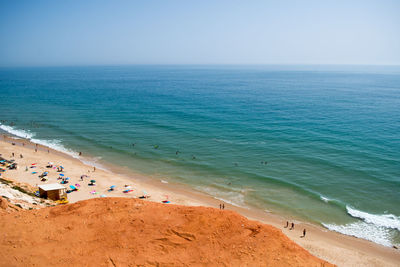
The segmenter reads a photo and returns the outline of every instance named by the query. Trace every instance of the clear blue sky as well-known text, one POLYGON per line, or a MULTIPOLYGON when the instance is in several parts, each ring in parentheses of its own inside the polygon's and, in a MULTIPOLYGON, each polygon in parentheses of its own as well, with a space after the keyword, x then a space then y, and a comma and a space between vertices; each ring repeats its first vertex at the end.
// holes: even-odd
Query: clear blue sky
POLYGON ((385 0, 335 1, 331 0, 301 1, 227 1, 209 0, 193 1, 189 0, 173 1, 166 0, 122 1, 101 0, 95 1, 27 1, 1 0, 0 5, 0 66, 92 65, 119 64, 379 64, 400 65, 400 0, 385 0))

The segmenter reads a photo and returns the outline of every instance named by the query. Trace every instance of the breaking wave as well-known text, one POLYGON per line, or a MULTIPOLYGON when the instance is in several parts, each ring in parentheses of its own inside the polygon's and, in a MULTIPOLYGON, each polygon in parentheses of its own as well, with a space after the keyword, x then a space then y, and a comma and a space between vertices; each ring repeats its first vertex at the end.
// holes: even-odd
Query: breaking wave
POLYGON ((329 224, 321 224, 325 227, 331 230, 347 235, 353 236, 364 239, 386 246, 391 246, 396 245, 393 240, 394 236, 398 235, 398 231, 400 231, 400 217, 396 216, 392 214, 383 214, 379 215, 375 214, 372 214, 352 208, 353 207, 346 206, 347 212, 350 216, 359 220, 359 221, 343 225, 329 224))

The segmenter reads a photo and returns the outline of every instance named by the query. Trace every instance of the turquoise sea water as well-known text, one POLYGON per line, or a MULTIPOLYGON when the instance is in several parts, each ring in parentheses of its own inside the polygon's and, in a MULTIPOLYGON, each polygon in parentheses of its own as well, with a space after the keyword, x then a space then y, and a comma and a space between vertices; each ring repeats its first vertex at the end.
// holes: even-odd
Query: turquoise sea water
POLYGON ((400 243, 400 67, 240 66, 116 66, 112 67, 76 67, 0 69, 0 130, 76 155, 78 151, 93 155, 99 164, 106 161, 169 181, 184 183, 196 189, 239 206, 250 206, 270 211, 289 213, 305 220, 321 224, 330 229, 370 240, 388 246, 400 243))

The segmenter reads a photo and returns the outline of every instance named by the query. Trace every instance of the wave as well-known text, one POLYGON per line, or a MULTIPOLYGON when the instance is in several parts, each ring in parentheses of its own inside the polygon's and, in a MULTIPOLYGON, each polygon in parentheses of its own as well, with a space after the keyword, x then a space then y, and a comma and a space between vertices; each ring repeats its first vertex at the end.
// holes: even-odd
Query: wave
POLYGON ((28 130, 24 130, 16 129, 14 127, 1 124, 0 125, 0 129, 13 135, 22 138, 31 140, 30 139, 36 135, 28 130))
POLYGON ((365 222, 379 226, 400 231, 400 217, 396 216, 392 214, 387 214, 377 215, 357 210, 346 205, 347 213, 350 215, 355 218, 357 218, 361 219, 365 222))
POLYGON ((75 158, 79 158, 78 153, 65 147, 61 144, 61 141, 56 139, 52 140, 45 140, 34 138, 37 134, 28 130, 22 129, 17 129, 11 126, 0 124, 0 129, 13 135, 28 140, 33 143, 42 145, 48 147, 57 151, 65 153, 75 158))
POLYGON ((11 126, 0 124, 0 129, 13 135, 27 140, 33 143, 41 145, 63 153, 73 157, 74 158, 78 159, 83 163, 87 165, 93 166, 97 168, 102 170, 109 171, 108 169, 98 162, 102 157, 96 157, 89 159, 80 157, 78 152, 67 148, 63 145, 61 140, 56 139, 50 140, 46 140, 34 138, 37 134, 28 130, 22 129, 17 129, 11 126))
POLYGON ((366 212, 355 209, 349 206, 346 206, 347 212, 350 216, 359 220, 359 221, 342 225, 330 224, 326 224, 322 223, 323 226, 331 230, 347 235, 349 235, 364 239, 386 246, 390 246, 397 245, 393 243, 393 236, 396 235, 395 231, 400 231, 400 217, 396 216, 392 214, 383 214, 379 215, 375 214, 371 214, 366 212))
POLYGON ((326 203, 327 203, 333 200, 331 199, 330 199, 321 195, 320 194, 320 199, 326 203))
POLYGON ((338 232, 344 234, 371 241, 375 243, 390 247, 393 245, 392 240, 392 235, 389 229, 369 223, 363 222, 355 222, 344 225, 328 224, 321 224, 325 227, 330 230, 338 232))

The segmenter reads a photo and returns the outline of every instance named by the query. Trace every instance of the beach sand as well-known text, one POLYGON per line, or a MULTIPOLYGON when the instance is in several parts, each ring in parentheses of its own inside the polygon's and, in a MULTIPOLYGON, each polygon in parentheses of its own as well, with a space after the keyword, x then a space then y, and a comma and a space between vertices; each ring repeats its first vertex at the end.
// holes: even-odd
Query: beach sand
MULTIPOLYGON (((97 198, 104 194, 108 197, 120 197, 135 198, 147 194, 152 196, 145 201, 161 202, 167 200, 174 204, 189 206, 202 206, 218 208, 222 202, 204 194, 191 190, 183 185, 171 184, 166 184, 156 180, 112 166, 107 166, 104 170, 97 167, 95 171, 93 166, 88 165, 77 159, 70 156, 40 145, 35 153, 35 145, 25 140, 7 137, 0 142, 0 154, 7 159, 14 159, 18 164, 18 170, 9 170, 3 175, 19 182, 29 183, 34 186, 47 183, 58 183, 59 172, 54 169, 45 168, 49 161, 57 165, 62 165, 64 169, 63 174, 71 179, 66 186, 80 184, 79 190, 68 194, 68 200, 72 203, 82 200, 97 198), (38 175, 45 171, 49 172, 47 182, 41 182, 38 175), (123 193, 126 184, 134 190, 129 193, 123 193), (91 179, 96 180, 96 186, 87 185, 91 179), (80 179, 81 175, 89 175, 82 182, 80 179), (115 191, 108 191, 111 185, 115 186, 115 191), (30 168, 32 164, 36 164, 34 168, 30 168), (23 158, 19 158, 22 153, 23 158), (32 175, 34 171, 38 172, 32 175), (96 190, 95 194, 91 193, 96 190), (14 153, 14 157, 10 156, 14 153)), ((267 213, 257 210, 241 208, 224 203, 225 209, 235 211, 250 219, 259 221, 276 227, 291 239, 317 257, 340 266, 400 266, 400 251, 395 249, 386 247, 367 241, 329 231, 322 227, 303 222, 295 221, 295 229, 291 230, 283 227, 287 221, 292 222, 295 218, 284 218, 278 214, 267 213), (305 227, 308 235, 304 238, 300 238, 305 227)))

